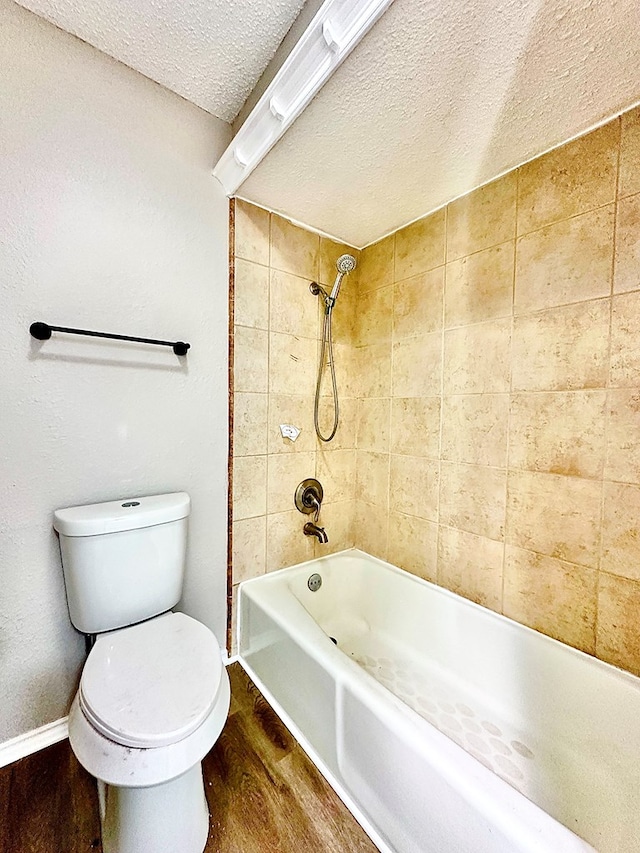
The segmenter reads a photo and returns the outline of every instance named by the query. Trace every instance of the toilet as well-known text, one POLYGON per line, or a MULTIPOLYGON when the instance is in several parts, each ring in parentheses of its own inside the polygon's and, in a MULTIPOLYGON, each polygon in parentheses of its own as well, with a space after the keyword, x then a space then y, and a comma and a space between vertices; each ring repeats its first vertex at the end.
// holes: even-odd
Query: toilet
POLYGON ((218 738, 228 716, 231 689, 217 639, 205 625, 182 613, 171 611, 181 597, 184 576, 190 496, 181 492, 60 509, 54 513, 54 527, 59 537, 70 619, 77 630, 96 638, 85 663, 69 716, 69 738, 72 750, 83 767, 98 780, 103 853, 203 853, 209 830, 209 814, 204 788, 201 762, 218 738))

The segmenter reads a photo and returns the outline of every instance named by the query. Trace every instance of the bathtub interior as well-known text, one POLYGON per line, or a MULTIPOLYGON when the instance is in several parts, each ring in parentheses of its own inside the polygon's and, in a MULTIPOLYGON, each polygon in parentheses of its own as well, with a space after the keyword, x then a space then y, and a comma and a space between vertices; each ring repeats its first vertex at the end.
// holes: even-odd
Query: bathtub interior
MULTIPOLYGON (((269 580, 281 586, 286 595, 313 619, 313 630, 321 629, 325 645, 336 639, 338 650, 408 707, 550 815, 601 850, 632 851, 640 833, 640 776, 636 759, 640 751, 640 692, 635 678, 362 553, 350 551, 273 575, 269 580), (306 581, 313 570, 320 573, 324 582, 318 592, 309 591, 306 581)), ((326 706, 336 707, 333 696, 326 706)))
POLYGON ((539 853, 541 849, 573 853, 585 853, 590 848, 522 797, 408 708, 336 648, 285 587, 255 587, 240 591, 240 657, 247 671, 383 853, 539 853), (540 846, 540 835, 553 838, 544 848, 540 846))

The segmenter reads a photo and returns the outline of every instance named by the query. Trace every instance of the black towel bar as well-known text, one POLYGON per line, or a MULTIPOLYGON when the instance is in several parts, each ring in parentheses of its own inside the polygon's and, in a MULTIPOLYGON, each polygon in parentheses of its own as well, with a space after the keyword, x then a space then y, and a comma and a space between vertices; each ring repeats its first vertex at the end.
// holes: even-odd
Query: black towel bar
POLYGON ((35 338, 39 340, 48 340, 51 336, 52 332, 58 332, 95 337, 136 342, 164 346, 170 346, 176 355, 180 356, 184 356, 190 348, 190 344, 180 341, 176 342, 123 335, 50 325, 43 322, 34 322, 30 327, 30 334, 35 338))

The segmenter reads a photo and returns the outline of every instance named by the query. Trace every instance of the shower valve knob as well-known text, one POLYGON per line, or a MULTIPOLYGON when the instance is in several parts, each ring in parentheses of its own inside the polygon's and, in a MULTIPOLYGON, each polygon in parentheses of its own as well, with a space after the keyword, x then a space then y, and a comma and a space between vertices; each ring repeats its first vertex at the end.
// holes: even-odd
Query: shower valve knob
POLYGON ((323 499, 323 488, 319 481, 313 478, 308 478, 301 482, 296 489, 294 497, 295 506, 301 513, 310 514, 314 512, 318 513, 323 499))

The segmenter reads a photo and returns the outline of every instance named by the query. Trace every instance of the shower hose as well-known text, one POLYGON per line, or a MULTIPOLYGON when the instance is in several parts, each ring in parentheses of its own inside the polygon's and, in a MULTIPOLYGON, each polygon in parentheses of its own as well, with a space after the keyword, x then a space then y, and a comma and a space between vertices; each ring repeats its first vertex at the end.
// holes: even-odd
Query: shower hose
POLYGON ((333 353, 332 336, 332 316, 333 304, 326 307, 324 316, 322 338, 316 387, 314 407, 314 422, 316 434, 321 441, 328 442, 332 440, 337 432, 339 417, 339 407, 338 394, 333 353), (321 389, 325 357, 328 349, 328 364, 331 374, 334 416, 332 429, 328 437, 322 434, 319 421, 319 412, 321 389))

